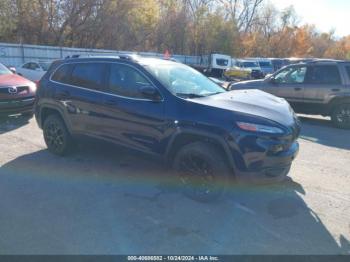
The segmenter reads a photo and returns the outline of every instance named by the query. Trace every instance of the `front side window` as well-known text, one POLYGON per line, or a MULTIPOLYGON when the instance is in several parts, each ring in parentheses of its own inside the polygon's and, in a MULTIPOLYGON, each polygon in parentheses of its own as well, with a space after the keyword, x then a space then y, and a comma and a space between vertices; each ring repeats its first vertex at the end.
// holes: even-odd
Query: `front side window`
POLYGON ((314 66, 310 68, 310 72, 308 74, 307 82, 311 84, 341 84, 341 80, 339 71, 337 66, 335 65, 322 65, 318 66, 314 66))
POLYGON ((83 63, 79 64, 75 64, 75 65, 72 71, 70 79, 69 84, 89 89, 96 90, 102 90, 103 88, 103 84, 105 69, 105 64, 101 63, 83 63))
POLYGON ((196 70, 188 66, 182 64, 174 63, 166 63, 150 63, 144 67, 156 78, 172 93, 177 96, 185 98, 191 98, 208 96, 216 94, 225 92, 225 90, 202 74, 196 70))
POLYGON ((109 87, 108 91, 114 94, 121 96, 133 98, 144 98, 143 94, 139 91, 142 86, 147 86, 151 85, 149 81, 139 72, 135 69, 129 66, 120 64, 111 64, 108 83, 109 83, 108 87, 109 87))
POLYGON ((301 66, 303 67, 290 67, 285 69, 280 72, 275 76, 275 80, 277 83, 294 84, 300 84, 304 82, 307 69, 306 66, 301 66))

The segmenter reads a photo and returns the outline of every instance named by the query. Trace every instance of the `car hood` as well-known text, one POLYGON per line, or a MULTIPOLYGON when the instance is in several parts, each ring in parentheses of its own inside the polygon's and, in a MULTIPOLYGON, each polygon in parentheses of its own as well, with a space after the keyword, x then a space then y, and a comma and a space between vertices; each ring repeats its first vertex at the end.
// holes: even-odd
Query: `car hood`
POLYGON ((227 92, 220 94, 206 97, 202 98, 192 99, 199 103, 214 107, 242 113, 267 119, 278 123, 287 126, 293 125, 295 121, 295 116, 294 112, 286 100, 282 98, 280 98, 259 90, 237 90, 233 91, 227 92))
POLYGON ((0 75, 0 86, 13 86, 28 85, 33 84, 31 81, 24 78, 16 74, 6 74, 4 75, 0 75))
POLYGON ((241 89, 259 89, 266 85, 266 82, 262 79, 258 80, 256 80, 244 81, 231 84, 231 88, 234 90, 241 89))

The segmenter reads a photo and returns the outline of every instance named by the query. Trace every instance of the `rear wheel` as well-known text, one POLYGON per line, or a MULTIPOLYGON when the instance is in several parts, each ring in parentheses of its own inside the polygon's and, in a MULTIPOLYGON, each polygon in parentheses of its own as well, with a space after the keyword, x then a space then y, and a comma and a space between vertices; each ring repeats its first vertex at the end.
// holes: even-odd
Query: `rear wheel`
POLYGON ((220 152, 213 146, 209 144, 201 142, 198 142, 189 144, 180 149, 175 158, 173 166, 180 180, 180 184, 183 190, 182 190, 185 195, 194 200, 204 202, 213 201, 222 196, 226 189, 229 181, 229 170, 225 161, 220 152))
POLYGON ((341 104, 336 106, 333 111, 331 117, 332 121, 334 124, 336 126, 340 128, 346 129, 350 129, 350 103, 344 103, 346 104, 341 104))
POLYGON ((63 121, 60 116, 54 114, 48 116, 45 121, 43 127, 44 139, 49 151, 57 155, 64 155, 68 153, 71 147, 72 141, 71 135, 69 133, 63 121))

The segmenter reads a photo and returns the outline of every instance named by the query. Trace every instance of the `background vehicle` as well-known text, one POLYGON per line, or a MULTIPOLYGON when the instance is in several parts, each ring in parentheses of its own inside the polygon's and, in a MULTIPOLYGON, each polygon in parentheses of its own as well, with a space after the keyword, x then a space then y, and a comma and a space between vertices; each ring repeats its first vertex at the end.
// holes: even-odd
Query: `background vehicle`
POLYGON ((224 75, 224 77, 231 80, 238 79, 250 79, 251 77, 252 70, 248 68, 244 68, 237 65, 238 64, 236 60, 232 58, 231 63, 231 68, 225 70, 224 75))
POLYGON ((46 72, 50 66, 51 64, 51 62, 28 62, 17 68, 16 69, 17 74, 18 74, 32 81, 39 81, 41 78, 46 72))
POLYGON ((0 115, 7 115, 18 114, 20 113, 29 116, 33 115, 34 98, 36 90, 36 85, 32 82, 20 76, 13 73, 6 67, 0 63, 0 115))
POLYGON ((38 91, 35 110, 37 122, 43 130, 45 141, 50 151, 59 155, 67 153, 72 144, 73 137, 77 135, 85 135, 99 138, 137 150, 166 158, 172 165, 178 176, 186 194, 198 200, 207 200, 216 198, 223 193, 232 173, 238 178, 252 179, 259 181, 274 181, 283 179, 287 174, 298 151, 297 137, 300 129, 298 120, 286 101, 260 91, 252 90, 248 92, 228 92, 194 69, 182 64, 158 59, 127 57, 88 58, 68 59, 55 62, 48 73, 41 79, 38 91))
POLYGON ((264 80, 250 81, 232 84, 229 89, 260 89, 277 96, 282 97, 288 100, 297 112, 309 114, 318 114, 326 116, 330 116, 334 124, 341 128, 350 128, 350 62, 331 60, 317 60, 312 62, 294 64, 283 68, 264 80))
POLYGON ((264 75, 265 76, 269 74, 271 74, 275 71, 274 70, 273 66, 270 60, 268 59, 258 59, 257 61, 264 75))
POLYGON ((271 61, 273 68, 274 72, 277 71, 283 67, 289 64, 288 60, 284 58, 269 58, 270 62, 271 61))
POLYGON ((246 60, 237 60, 237 65, 242 68, 249 69, 251 70, 251 77, 255 79, 259 79, 264 77, 264 75, 259 65, 256 61, 246 60))
POLYGON ((207 76, 218 77, 222 77, 224 73, 227 69, 231 68, 231 57, 227 55, 221 54, 217 54, 213 53, 213 54, 201 56, 200 63, 199 65, 191 66, 194 68, 203 73, 207 76))

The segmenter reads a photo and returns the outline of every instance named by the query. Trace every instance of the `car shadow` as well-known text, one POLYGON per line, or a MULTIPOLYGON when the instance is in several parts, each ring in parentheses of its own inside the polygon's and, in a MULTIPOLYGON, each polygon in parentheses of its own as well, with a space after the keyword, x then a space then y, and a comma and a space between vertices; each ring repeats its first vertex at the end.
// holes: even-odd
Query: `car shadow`
POLYGON ((183 254, 350 254, 349 240, 342 236, 338 244, 316 213, 304 202, 303 197, 306 193, 302 185, 290 179, 278 185, 262 186, 233 183, 229 185, 226 197, 213 203, 201 203, 188 199, 179 193, 180 189, 176 180, 160 161, 125 149, 93 142, 80 144, 72 155, 65 157, 57 157, 44 150, 21 156, 0 167, 0 205, 5 212, 0 212, 0 254, 183 254))
POLYGON ((29 123, 30 117, 20 115, 8 116, 1 116, 0 114, 0 135, 14 130, 19 128, 29 123))
POLYGON ((324 145, 343 149, 350 150, 350 142, 349 138, 350 134, 350 130, 346 130, 337 128, 333 126, 331 121, 326 119, 308 117, 302 116, 298 116, 302 123, 302 129, 300 137, 305 140, 306 140, 324 145))

